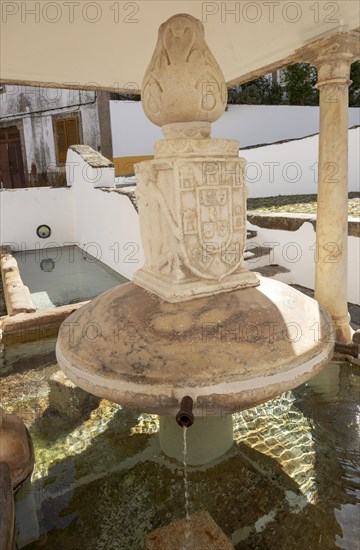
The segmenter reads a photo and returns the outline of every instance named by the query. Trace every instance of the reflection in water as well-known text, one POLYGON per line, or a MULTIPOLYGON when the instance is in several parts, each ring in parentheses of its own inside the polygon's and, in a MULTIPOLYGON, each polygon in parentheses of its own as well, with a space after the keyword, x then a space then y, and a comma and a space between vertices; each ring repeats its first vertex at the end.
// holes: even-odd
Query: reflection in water
POLYGON ((234 437, 236 441, 245 443, 258 451, 276 459, 281 465, 283 469, 297 484, 308 502, 313 502, 316 494, 315 452, 311 421, 303 415, 296 405, 297 401, 295 395, 291 392, 286 392, 280 396, 262 405, 234 415, 234 437))
POLYGON ((55 261, 50 258, 45 259, 41 260, 40 265, 40 267, 41 271, 46 272, 50 272, 54 270, 55 266, 55 261))
POLYGON ((283 469, 297 484, 309 503, 319 504, 330 513, 334 515, 342 530, 342 537, 336 536, 336 548, 358 549, 360 517, 360 371, 348 364, 338 364, 332 363, 312 380, 291 392, 287 392, 267 403, 234 416, 235 438, 248 444, 255 449, 276 459, 281 465, 283 469))
POLYGON ((24 284, 29 288, 32 300, 37 310, 44 310, 91 299, 105 291, 128 280, 104 264, 98 259, 91 256, 76 246, 65 246, 17 252, 14 253, 24 284))
MULTIPOLYGON (((359 405, 360 371, 351 365, 332 363, 313 380, 262 405, 234 415, 234 436, 237 447, 224 462, 206 469, 189 468, 188 487, 191 510, 208 509, 225 533, 243 548, 310 549, 335 548, 358 550, 360 515, 360 409, 359 405), (271 458, 276 467, 270 480, 263 475, 271 458), (283 487, 282 493, 269 486, 273 481, 283 487), (245 455, 254 467, 254 471, 246 470, 245 455), (272 530, 277 543, 269 542, 272 530)), ((36 451, 36 465, 33 479, 42 536, 64 537, 61 548, 77 548, 73 538, 74 525, 82 525, 81 529, 87 529, 94 542, 89 548, 105 548, 138 549, 143 536, 156 528, 184 515, 184 482, 182 465, 162 458, 153 435, 158 429, 158 417, 127 410, 103 400, 96 406, 75 415, 71 414, 71 393, 63 392, 64 400, 69 400, 69 412, 65 415, 50 402, 49 380, 58 370, 53 351, 55 340, 9 347, 0 353, 0 370, 2 377, 1 401, 6 411, 20 414, 30 428, 36 451), (120 526, 109 516, 107 521, 93 519, 94 510, 99 506, 98 512, 120 514, 120 526), (106 494, 112 504, 107 507, 106 494), (90 498, 95 490, 95 501, 90 498)), ((38 548, 34 542, 27 547, 38 548)))

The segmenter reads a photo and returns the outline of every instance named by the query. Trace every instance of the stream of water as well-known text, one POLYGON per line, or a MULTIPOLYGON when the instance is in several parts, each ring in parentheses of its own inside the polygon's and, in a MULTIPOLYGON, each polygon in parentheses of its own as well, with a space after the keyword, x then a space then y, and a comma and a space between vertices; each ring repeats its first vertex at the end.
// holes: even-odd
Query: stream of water
POLYGON ((187 468, 187 428, 185 425, 183 428, 183 456, 184 478, 184 486, 185 508, 185 512, 186 522, 185 533, 184 550, 190 548, 190 533, 191 529, 190 526, 189 503, 188 481, 187 468))

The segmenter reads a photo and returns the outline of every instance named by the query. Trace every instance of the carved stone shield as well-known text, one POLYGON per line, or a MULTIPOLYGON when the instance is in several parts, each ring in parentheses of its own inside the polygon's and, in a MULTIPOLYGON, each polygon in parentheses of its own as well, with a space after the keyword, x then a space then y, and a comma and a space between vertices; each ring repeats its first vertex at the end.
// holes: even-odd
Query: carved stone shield
POLYGON ((224 160, 205 159, 200 161, 196 160, 181 161, 178 166, 178 183, 180 198, 180 213, 183 236, 183 244, 181 250, 181 256, 186 266, 195 274, 203 278, 220 280, 233 272, 241 265, 245 243, 244 233, 246 204, 245 192, 239 160, 224 160))

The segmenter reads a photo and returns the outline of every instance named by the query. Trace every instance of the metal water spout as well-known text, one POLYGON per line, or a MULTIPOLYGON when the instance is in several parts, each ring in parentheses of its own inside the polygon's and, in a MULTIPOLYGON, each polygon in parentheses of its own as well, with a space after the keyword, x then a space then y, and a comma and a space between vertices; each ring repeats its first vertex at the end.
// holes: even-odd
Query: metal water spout
POLYGON ((194 422, 194 416, 192 411, 193 409, 193 399, 189 396, 184 396, 181 402, 180 409, 176 416, 176 420, 177 424, 181 427, 187 427, 187 428, 192 426, 194 422))

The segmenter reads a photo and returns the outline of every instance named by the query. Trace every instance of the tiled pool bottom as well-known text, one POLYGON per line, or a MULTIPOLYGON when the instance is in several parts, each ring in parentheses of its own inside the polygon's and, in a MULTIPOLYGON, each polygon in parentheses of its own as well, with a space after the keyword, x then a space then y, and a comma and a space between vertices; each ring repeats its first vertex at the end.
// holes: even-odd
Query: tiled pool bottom
POLYGON ((97 259, 75 246, 60 247, 26 251, 14 253, 24 284, 29 287, 33 303, 37 310, 44 310, 63 305, 75 303, 91 299, 111 288, 128 280, 123 277, 97 259))
MULTIPOLYGON (((144 536, 156 528, 184 515, 183 473, 181 465, 164 457, 160 451, 156 434, 158 427, 157 417, 123 409, 104 400, 89 402, 81 410, 78 403, 64 398, 62 414, 49 391, 51 378, 58 370, 54 355, 54 340, 9 347, 2 353, 2 402, 6 411, 20 414, 29 427, 36 448, 36 467, 33 477, 33 488, 18 497, 19 544, 29 549, 80 550, 142 550, 144 536)), ((360 504, 359 407, 360 370, 349 365, 332 363, 313 381, 256 408, 234 416, 236 445, 224 458, 201 468, 189 468, 190 511, 207 510, 231 540, 237 550, 310 550, 339 548, 353 550, 359 549, 360 504)))

